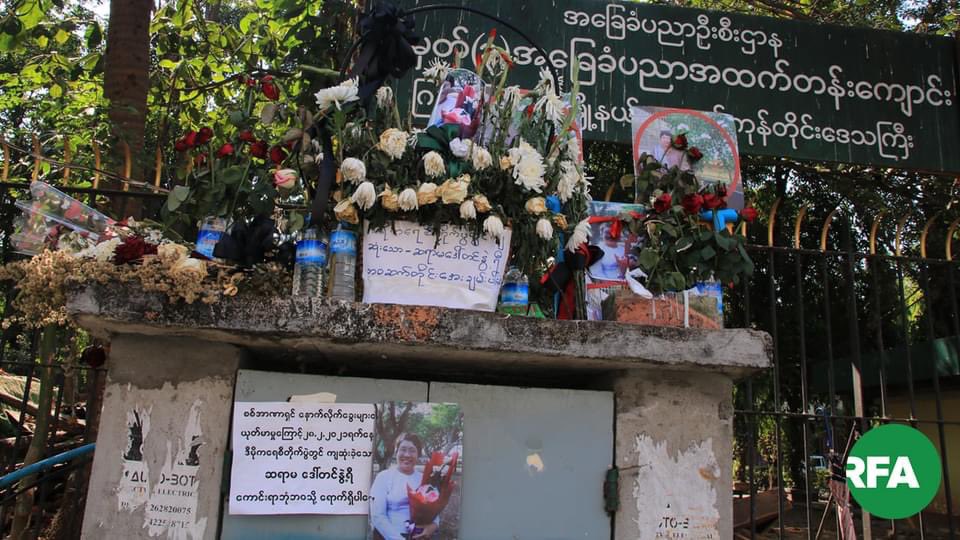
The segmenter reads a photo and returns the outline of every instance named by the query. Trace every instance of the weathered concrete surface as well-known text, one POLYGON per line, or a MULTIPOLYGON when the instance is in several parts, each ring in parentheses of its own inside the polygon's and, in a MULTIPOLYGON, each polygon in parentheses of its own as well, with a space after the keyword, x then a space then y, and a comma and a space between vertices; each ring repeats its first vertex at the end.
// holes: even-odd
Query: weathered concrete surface
POLYGON ((242 351, 234 346, 187 339, 164 339, 126 334, 113 337, 100 427, 81 536, 86 539, 184 538, 215 539, 218 526, 221 482, 233 401, 233 389, 242 351))
POLYGON ((192 337, 258 349, 296 351, 334 356, 367 357, 398 363, 435 361, 484 366, 518 365, 612 370, 651 367, 721 371, 736 376, 769 367, 771 344, 768 334, 751 330, 706 330, 652 327, 606 322, 542 320, 444 308, 352 303, 298 298, 230 298, 216 304, 168 304, 164 296, 118 287, 92 287, 77 292, 70 298, 68 309, 80 325, 102 335, 125 333, 192 337))
POLYGON ((688 538, 720 540, 732 538, 732 381, 728 376, 714 373, 637 371, 618 378, 614 384, 616 399, 616 464, 620 469, 620 511, 615 515, 616 540, 652 540, 656 538, 688 538))

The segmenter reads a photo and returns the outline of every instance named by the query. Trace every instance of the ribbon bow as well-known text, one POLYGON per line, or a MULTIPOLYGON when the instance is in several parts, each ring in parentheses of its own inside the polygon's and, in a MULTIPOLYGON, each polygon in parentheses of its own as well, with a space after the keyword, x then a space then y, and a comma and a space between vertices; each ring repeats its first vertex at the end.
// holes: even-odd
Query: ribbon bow
POLYGON ((417 56, 412 47, 421 42, 421 37, 414 32, 415 23, 413 17, 406 14, 403 9, 388 1, 379 2, 374 9, 361 17, 359 23, 360 37, 360 50, 352 72, 360 77, 361 85, 358 95, 365 107, 370 98, 388 77, 401 78, 412 67, 416 64, 417 56))
POLYGON ((275 229, 275 221, 266 216, 262 215, 254 218, 249 224, 244 221, 238 222, 231 227, 230 233, 222 236, 214 248, 214 257, 232 261, 244 267, 249 267, 264 261, 267 253, 273 250, 275 246, 273 237, 275 229))

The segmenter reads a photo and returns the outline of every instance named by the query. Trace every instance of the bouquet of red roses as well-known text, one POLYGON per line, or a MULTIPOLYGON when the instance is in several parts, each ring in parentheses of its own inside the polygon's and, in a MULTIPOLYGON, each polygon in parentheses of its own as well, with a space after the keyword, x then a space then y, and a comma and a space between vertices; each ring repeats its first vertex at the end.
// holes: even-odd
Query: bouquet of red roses
POLYGON ((410 510, 410 519, 407 523, 407 536, 410 538, 422 532, 422 527, 431 524, 445 507, 456 485, 453 481, 453 475, 456 469, 459 455, 457 451, 445 456, 442 452, 433 452, 430 460, 424 467, 421 485, 415 490, 407 487, 410 510))

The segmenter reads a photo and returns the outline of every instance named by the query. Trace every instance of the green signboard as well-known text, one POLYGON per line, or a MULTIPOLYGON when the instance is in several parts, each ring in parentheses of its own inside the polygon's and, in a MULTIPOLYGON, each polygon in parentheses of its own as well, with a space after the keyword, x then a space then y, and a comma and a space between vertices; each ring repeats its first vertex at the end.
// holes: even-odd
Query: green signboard
MULTIPOLYGON (((580 0, 529 1, 513 0, 458 1, 463 5, 489 13, 519 28, 544 50, 554 66, 569 78, 572 58, 579 59, 582 108, 581 124, 588 139, 629 142, 632 106, 664 106, 727 112, 737 118, 739 146, 746 153, 939 171, 960 171, 960 110, 957 99, 956 46, 952 39, 646 4, 580 0)), ((458 55, 462 66, 472 68, 491 28, 497 28, 497 44, 509 50, 517 66, 515 82, 531 88, 546 61, 530 44, 506 28, 486 18, 456 9, 416 14, 417 29, 424 36, 417 73, 400 83, 399 94, 405 99, 416 99, 415 117, 423 122, 430 114, 435 88, 417 75, 435 59, 452 64, 458 55)), ((404 8, 434 3, 429 0, 404 0, 404 8)))

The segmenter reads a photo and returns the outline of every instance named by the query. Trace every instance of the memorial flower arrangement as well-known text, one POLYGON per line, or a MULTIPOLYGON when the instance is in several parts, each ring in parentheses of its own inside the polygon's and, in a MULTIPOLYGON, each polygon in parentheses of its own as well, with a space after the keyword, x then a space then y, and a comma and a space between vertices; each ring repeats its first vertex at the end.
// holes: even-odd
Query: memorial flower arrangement
POLYGON ((703 185, 693 173, 676 167, 666 168, 651 156, 645 154, 639 159, 640 169, 635 177, 627 177, 625 184, 633 185, 638 203, 647 205, 647 213, 630 212, 619 216, 619 223, 645 239, 636 249, 638 268, 644 273, 643 282, 645 287, 654 293, 688 290, 700 282, 715 279, 723 283, 738 284, 741 277, 753 273, 753 264, 745 248, 745 237, 739 232, 741 224, 751 222, 757 217, 756 210, 749 206, 739 211, 727 207, 727 186, 719 183, 703 185))
POLYGON ((425 130, 412 129, 400 120, 410 115, 399 110, 391 87, 382 85, 365 108, 355 79, 316 93, 318 115, 332 133, 337 179, 333 202, 336 219, 358 225, 363 218, 374 231, 390 226, 396 221, 407 220, 434 227, 450 224, 471 230, 475 237, 486 235, 502 240, 510 229, 512 260, 532 274, 539 274, 564 241, 574 235, 576 224, 586 216, 589 194, 576 130, 577 104, 560 95, 552 75, 545 69, 536 87, 528 91, 506 84, 512 63, 507 52, 493 45, 492 32, 478 61, 479 74, 435 62, 424 73, 439 86, 437 107, 425 130))

